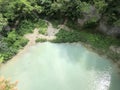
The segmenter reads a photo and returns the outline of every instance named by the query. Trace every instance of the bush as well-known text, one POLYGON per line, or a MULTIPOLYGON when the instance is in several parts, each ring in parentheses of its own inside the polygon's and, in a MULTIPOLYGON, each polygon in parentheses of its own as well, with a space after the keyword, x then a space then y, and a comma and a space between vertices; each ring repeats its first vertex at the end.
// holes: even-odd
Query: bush
POLYGON ((57 38, 54 40, 52 41, 55 42, 59 43, 64 42, 78 42, 79 41, 84 42, 90 44, 95 47, 103 49, 108 49, 110 45, 111 46, 112 44, 116 45, 120 45, 120 41, 114 38, 108 37, 109 36, 104 36, 99 34, 95 34, 94 32, 94 34, 83 31, 72 31, 60 30, 59 33, 56 34, 57 38))
POLYGON ((109 47, 112 45, 119 46, 120 46, 120 41, 117 39, 107 36, 106 36, 99 34, 95 34, 95 33, 93 34, 88 32, 82 31, 68 31, 61 29, 63 30, 58 31, 60 32, 56 34, 56 36, 57 38, 51 42, 59 43, 63 43, 68 42, 72 43, 73 42, 78 42, 80 41, 85 43, 91 45, 93 49, 99 53, 107 55, 108 57, 112 59, 119 60, 120 58, 120 54, 115 53, 110 51, 109 47))
POLYGON ((72 29, 77 30, 81 29, 80 28, 77 22, 78 21, 68 20, 67 24, 66 22, 66 26, 67 26, 72 29))
POLYGON ((55 42, 59 43, 64 42, 62 43, 69 42, 75 42, 79 41, 78 37, 79 39, 79 33, 77 33, 73 31, 66 31, 62 29, 63 30, 58 31, 60 32, 56 34, 57 38, 54 40, 52 41, 55 42))
POLYGON ((7 43, 6 46, 7 44, 6 48, 7 49, 3 51, 5 52, 0 52, 1 55, 3 56, 4 60, 5 61, 11 58, 17 53, 19 49, 23 47, 27 44, 28 40, 23 38, 23 37, 18 34, 17 34, 15 30, 11 30, 13 31, 9 32, 7 37, 4 37, 3 41, 7 43))
POLYGON ((22 36, 28 33, 32 33, 35 27, 35 23, 34 25, 33 22, 29 20, 25 20, 21 22, 17 30, 17 33, 22 36))
POLYGON ((46 34, 48 26, 47 22, 44 20, 41 19, 39 20, 38 21, 35 25, 38 29, 39 27, 39 33, 44 34, 46 34))
POLYGON ((87 21, 85 23, 83 26, 83 28, 95 28, 97 25, 98 18, 97 17, 93 17, 91 18, 87 21))
POLYGON ((120 27, 120 19, 118 19, 115 23, 114 21, 114 25, 120 27))
POLYGON ((4 58, 0 53, 0 64, 3 62, 4 58))
POLYGON ((45 36, 47 29, 45 28, 41 28, 43 27, 39 28, 39 33, 44 34, 45 36))
POLYGON ((46 42, 48 40, 40 38, 39 38, 35 41, 38 42, 46 42))

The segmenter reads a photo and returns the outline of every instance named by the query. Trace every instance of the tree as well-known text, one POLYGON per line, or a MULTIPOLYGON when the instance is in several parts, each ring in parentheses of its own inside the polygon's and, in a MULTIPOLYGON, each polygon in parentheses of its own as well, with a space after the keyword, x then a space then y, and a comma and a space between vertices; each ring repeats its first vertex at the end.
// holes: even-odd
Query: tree
POLYGON ((1 13, 0 15, 0 33, 2 31, 3 27, 3 26, 7 24, 7 21, 5 17, 4 19, 1 13))
POLYGON ((19 25, 18 24, 21 19, 36 18, 37 17, 37 13, 43 12, 42 11, 42 7, 38 5, 37 6, 36 0, 1 0, 0 3, 0 12, 2 13, 3 17, 7 18, 8 22, 11 22, 12 25, 11 26, 13 25, 13 26, 19 25), (12 24, 16 24, 14 25, 12 24))

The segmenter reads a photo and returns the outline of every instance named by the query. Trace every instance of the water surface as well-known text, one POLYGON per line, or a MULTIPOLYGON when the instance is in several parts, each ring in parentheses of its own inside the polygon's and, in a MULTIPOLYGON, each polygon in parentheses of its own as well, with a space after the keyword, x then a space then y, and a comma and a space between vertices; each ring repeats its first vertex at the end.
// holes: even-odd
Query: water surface
POLYGON ((117 71, 117 68, 108 60, 102 57, 101 57, 94 53, 89 51, 81 45, 79 44, 55 44, 47 42, 46 43, 38 44, 34 46, 30 47, 30 49, 19 58, 17 60, 11 61, 4 65, 0 70, 0 75, 4 75, 7 78, 12 77, 10 78, 14 81, 18 80, 19 81, 18 86, 18 90, 120 90, 120 76, 117 71))

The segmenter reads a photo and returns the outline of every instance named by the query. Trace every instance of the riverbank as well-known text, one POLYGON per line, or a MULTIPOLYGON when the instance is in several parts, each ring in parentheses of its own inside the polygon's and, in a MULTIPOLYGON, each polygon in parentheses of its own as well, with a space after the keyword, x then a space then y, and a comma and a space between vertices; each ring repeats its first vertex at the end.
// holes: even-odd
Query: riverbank
MULTIPOLYGON (((111 58, 106 54, 104 50, 101 50, 90 45, 91 44, 85 44, 87 43, 80 42, 80 44, 81 44, 88 49, 88 50, 93 52, 97 54, 102 57, 109 59, 115 66, 116 67, 117 67, 119 72, 118 72, 120 75, 120 59, 116 60, 115 60, 111 58)), ((112 51, 108 51, 108 53, 110 52, 112 51)), ((112 58, 112 54, 110 54, 111 56, 112 58)), ((114 53, 114 52, 113 51, 113 53, 114 53)))
POLYGON ((96 33, 92 33, 81 30, 83 31, 70 29, 72 30, 65 30, 64 28, 62 29, 61 29, 59 33, 56 34, 57 37, 55 41, 54 39, 53 42, 58 43, 65 43, 69 42, 70 43, 79 42, 84 43, 84 46, 90 49, 101 56, 105 56, 106 58, 110 59, 115 63, 117 63, 117 65, 120 69, 120 48, 119 50, 120 41, 114 38, 107 36, 96 33), (112 48, 110 47, 116 47, 114 48, 110 49, 112 48))
MULTIPOLYGON (((33 46, 19 58, 15 61, 12 61, 4 65, 0 70, 0 75, 2 75, 6 77, 6 78, 10 76, 11 80, 15 80, 19 81, 18 88, 20 90, 22 89, 23 90, 24 88, 23 84, 27 86, 28 87, 27 90, 34 90, 34 89, 36 86, 35 85, 31 86, 33 82, 39 82, 35 84, 39 85, 38 86, 42 87, 44 85, 40 86, 40 82, 41 83, 51 83, 51 80, 56 82, 58 79, 58 84, 56 85, 60 85, 60 88, 63 83, 67 83, 67 86, 70 81, 73 86, 73 80, 81 82, 82 79, 83 81, 83 75, 86 81, 90 80, 93 84, 95 80, 99 83, 95 85, 97 85, 102 82, 115 82, 112 80, 117 78, 117 81, 120 81, 119 75, 117 70, 111 62, 107 59, 102 57, 91 51, 89 51, 80 43, 56 43, 46 42, 44 43, 39 43, 33 46), (72 80, 68 81, 68 78, 72 80), (25 77, 25 79, 22 78, 25 77), (93 78, 92 79, 92 80, 89 79, 93 78), (33 78, 35 79, 30 79, 33 78), (33 80, 35 81, 30 81, 33 80)), ((102 83, 106 88, 106 83, 102 83)), ((89 81, 87 85, 89 85, 90 82, 89 81)), ((56 84, 52 84, 54 88, 54 86, 56 84)), ((44 89, 42 88, 38 88, 38 90, 40 89, 44 89)), ((56 90, 56 89, 57 88, 53 89, 56 90)), ((76 88, 76 83, 75 86, 76 88)))
MULTIPOLYGON (((37 28, 36 27, 33 31, 33 33, 28 34, 24 35, 25 38, 29 40, 29 41, 25 47, 20 50, 19 50, 18 54, 17 54, 11 59, 9 60, 15 60, 21 56, 23 54, 32 46, 36 44, 36 40, 38 40, 38 42, 42 42, 43 39, 43 42, 48 41, 54 42, 57 43, 67 43, 67 42, 69 43, 80 42, 80 44, 84 45, 84 46, 90 50, 91 50, 96 53, 103 57, 111 59, 116 65, 117 62, 117 65, 120 69, 120 61, 119 54, 115 54, 115 52, 111 52, 109 48, 111 41, 107 41, 109 40, 109 38, 105 39, 99 35, 93 35, 88 33, 88 35, 86 32, 82 32, 74 31, 67 27, 63 25, 59 25, 59 28, 58 29, 54 28, 50 22, 46 21, 48 23, 48 27, 46 33, 44 34, 39 33, 39 29, 37 28), (64 29, 66 30, 63 30, 64 29), (110 58, 111 57, 113 58, 110 58)), ((114 43, 116 43, 115 41, 114 43)), ((114 39, 113 40, 114 42, 114 39)))
POLYGON ((39 32, 39 28, 35 28, 32 33, 27 34, 26 33, 23 37, 29 40, 26 46, 25 45, 22 49, 21 48, 15 56, 12 56, 14 57, 6 62, 8 62, 12 60, 16 60, 22 55, 29 50, 30 47, 36 44, 36 40, 39 39, 45 39, 47 41, 51 41, 55 39, 56 39, 56 38, 55 34, 59 32, 59 29, 54 28, 50 22, 46 21, 48 23, 48 27, 45 35, 44 35, 40 33, 39 32))

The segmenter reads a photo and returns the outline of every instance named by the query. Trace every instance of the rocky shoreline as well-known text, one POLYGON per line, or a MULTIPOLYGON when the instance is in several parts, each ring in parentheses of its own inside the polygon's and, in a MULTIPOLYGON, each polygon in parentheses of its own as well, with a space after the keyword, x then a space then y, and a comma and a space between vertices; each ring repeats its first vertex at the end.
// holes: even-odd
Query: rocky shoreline
MULTIPOLYGON (((86 47, 89 50, 96 53, 97 54, 110 60, 113 62, 113 64, 115 64, 118 67, 119 70, 119 73, 120 73, 120 58, 116 60, 111 58, 112 56, 111 57, 108 54, 105 54, 105 51, 104 50, 100 50, 91 46, 90 44, 86 44, 87 43, 79 42, 81 44, 86 47)), ((111 50, 111 47, 109 47, 109 51, 108 52, 112 52, 112 53, 120 55, 120 47, 118 47, 117 48, 114 46, 115 48, 113 50, 111 50), (118 49, 116 50, 116 49, 118 49), (113 50, 115 50, 113 51, 113 50), (118 48, 119 48, 119 49, 118 48)), ((112 46, 113 47, 113 46, 112 46)))

